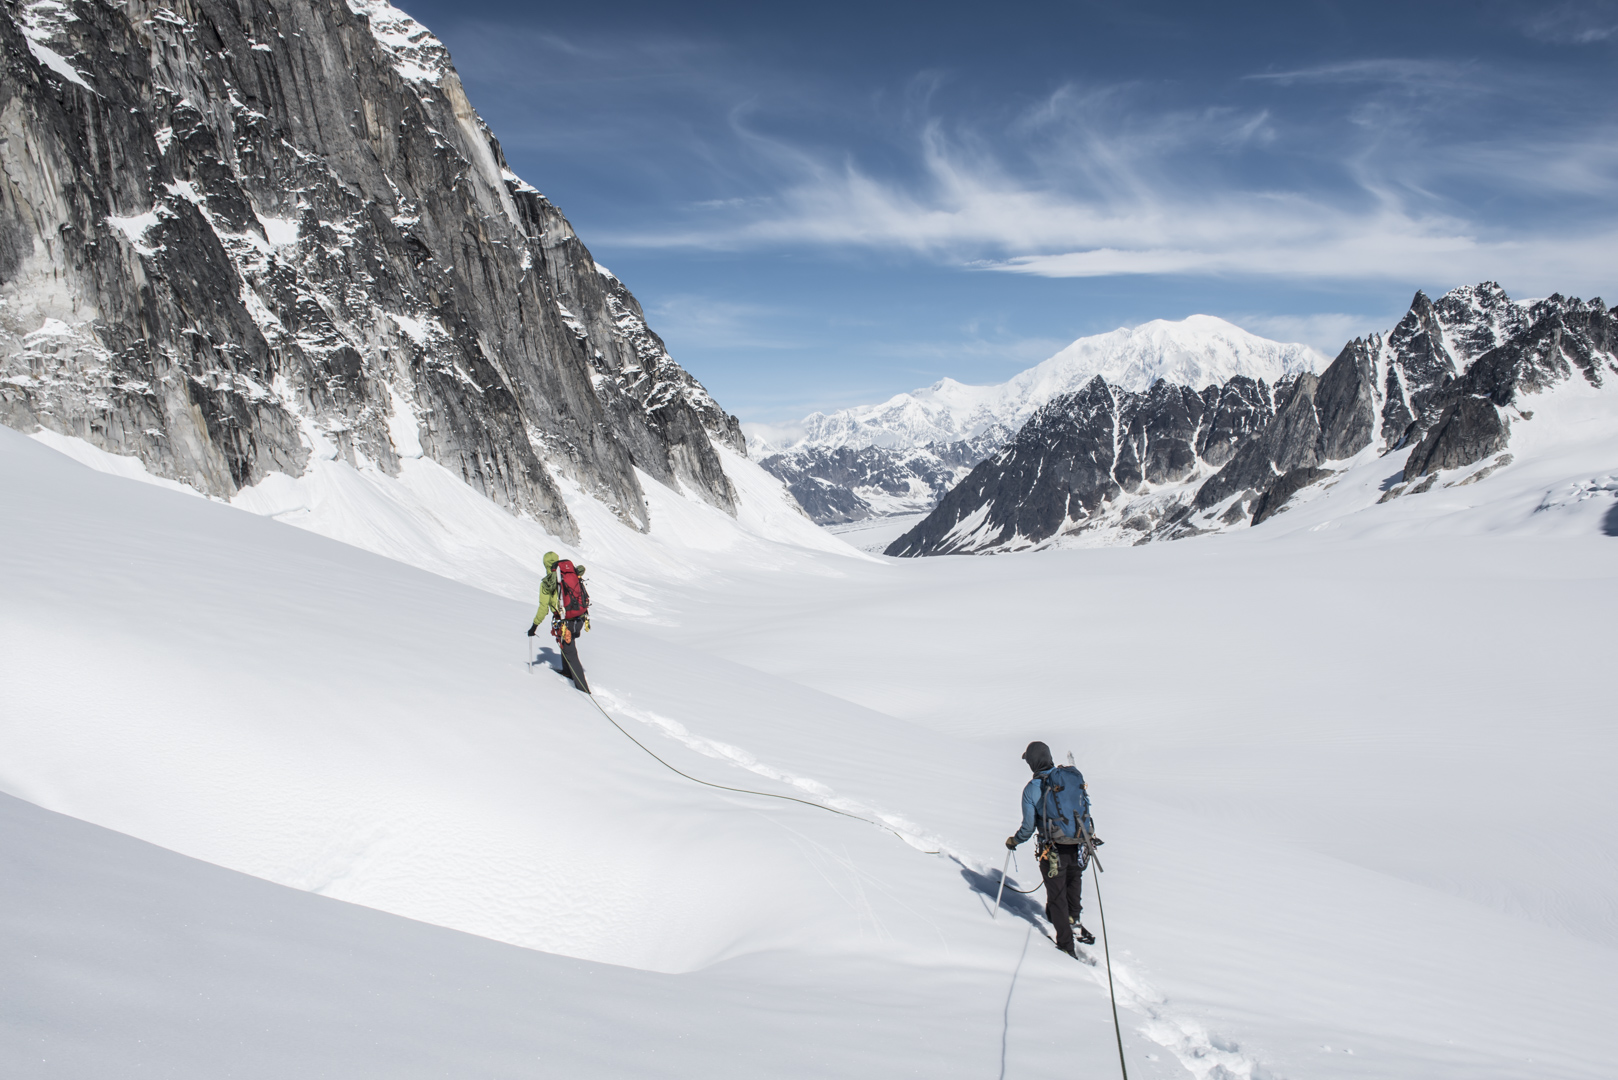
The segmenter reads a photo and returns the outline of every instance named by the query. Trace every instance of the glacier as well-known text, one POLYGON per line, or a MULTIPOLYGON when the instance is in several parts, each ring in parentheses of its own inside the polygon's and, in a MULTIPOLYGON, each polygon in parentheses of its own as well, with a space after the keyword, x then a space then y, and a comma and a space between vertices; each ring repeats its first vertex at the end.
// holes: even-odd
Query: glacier
MULTIPOLYGON (((736 1070, 792 1076, 1039 1074, 1116 1068, 1103 970, 1058 954, 1042 937, 1038 906, 1013 894, 997 920, 989 909, 1025 772, 1016 755, 1031 737, 1077 756, 1095 798, 1126 1053, 1134 1076, 1595 1078, 1607 1075, 1618 865, 1600 855, 1616 801, 1600 770, 1616 749, 1598 677, 1612 646, 1612 443, 1580 439, 1608 399, 1572 388, 1558 438, 1486 482, 1378 505, 1369 469, 1259 529, 1177 544, 946 560, 875 560, 813 530, 757 466, 729 454, 739 516, 669 493, 690 515, 663 537, 580 519, 600 611, 582 646, 605 709, 675 767, 706 780, 867 810, 906 837, 803 806, 699 787, 664 769, 608 725, 523 639, 538 575, 523 559, 555 542, 464 484, 412 486, 414 535, 350 491, 315 492, 307 513, 266 515, 137 477, 82 442, 0 432, 0 861, 0 945, 15 962, 0 998, 0 1071, 20 1077, 125 1075, 132 1066, 171 1076, 532 1074, 534 1067, 612 1077, 736 1070), (391 558, 330 538, 361 521, 391 558)), ((1012 880, 1032 887, 1024 854, 1012 880)))

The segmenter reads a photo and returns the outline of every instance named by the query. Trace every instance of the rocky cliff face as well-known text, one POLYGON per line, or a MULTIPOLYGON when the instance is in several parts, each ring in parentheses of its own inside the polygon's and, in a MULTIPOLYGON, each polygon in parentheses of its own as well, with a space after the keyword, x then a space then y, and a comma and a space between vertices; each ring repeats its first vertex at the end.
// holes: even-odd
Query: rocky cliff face
MULTIPOLYGON (((938 554, 1031 547, 1092 522, 1125 495, 1149 487, 1174 487, 1227 461, 1275 417, 1275 392, 1262 381, 1240 376, 1200 391, 1159 381, 1143 393, 1126 392, 1098 376, 1080 391, 1055 399, 1036 412, 1005 448, 979 465, 926 518, 887 549, 890 555, 938 554)), ((1136 534, 1158 527, 1163 511, 1143 506, 1122 520, 1122 527, 1136 534)))
POLYGON ((1494 282, 1455 290, 1435 302, 1419 292, 1394 330, 1351 341, 1321 375, 1305 373, 1270 387, 1233 378, 1213 397, 1159 382, 1145 395, 1127 393, 1098 379, 1079 393, 1053 401, 1033 417, 1005 450, 981 463, 929 516, 887 550, 893 556, 1016 550, 1086 533, 1115 542, 1139 542, 1259 524, 1283 510, 1295 493, 1333 477, 1341 463, 1368 451, 1383 455, 1405 450, 1404 481, 1387 496, 1399 497, 1417 477, 1472 465, 1502 451, 1509 444, 1511 416, 1531 416, 1522 399, 1575 377, 1601 388, 1618 374, 1618 318, 1601 303, 1557 296, 1529 305, 1514 303, 1494 282))
POLYGON ((596 264, 559 211, 507 167, 498 143, 470 106, 444 47, 422 27, 382 0, 126 0, 7 0, 0 23, 0 421, 26 431, 42 425, 139 458, 151 470, 223 498, 275 471, 299 475, 313 453, 397 470, 400 457, 426 454, 502 505, 532 515, 564 539, 577 535, 557 483, 576 484, 637 529, 649 526, 637 470, 732 512, 734 496, 714 444, 745 450, 738 424, 671 358, 623 283, 596 264))

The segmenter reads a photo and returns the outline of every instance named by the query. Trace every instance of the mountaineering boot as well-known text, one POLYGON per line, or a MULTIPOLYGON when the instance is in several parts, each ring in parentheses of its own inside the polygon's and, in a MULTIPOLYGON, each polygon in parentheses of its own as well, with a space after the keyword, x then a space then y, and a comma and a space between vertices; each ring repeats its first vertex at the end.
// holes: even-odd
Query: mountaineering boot
POLYGON ((1093 934, 1083 927, 1082 924, 1077 924, 1075 928, 1076 939, 1078 943, 1089 945, 1094 944, 1095 940, 1093 934))
POLYGON ((1078 959, 1076 951, 1076 947, 1074 943, 1070 941, 1066 946, 1058 945, 1059 950, 1076 959, 1078 959))

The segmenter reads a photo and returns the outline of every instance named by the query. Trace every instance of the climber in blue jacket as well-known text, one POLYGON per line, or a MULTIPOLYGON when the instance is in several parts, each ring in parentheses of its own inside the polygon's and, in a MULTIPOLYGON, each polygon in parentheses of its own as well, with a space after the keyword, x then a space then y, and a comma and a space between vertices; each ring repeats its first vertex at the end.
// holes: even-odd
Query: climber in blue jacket
POLYGON ((1083 775, 1074 765, 1055 766, 1048 745, 1036 740, 1030 743, 1022 756, 1034 774, 1022 794, 1023 823, 1020 829, 1006 840, 1007 849, 1014 849, 1037 833, 1039 838, 1038 857, 1047 896, 1046 913, 1055 931, 1058 949, 1075 956, 1075 927, 1078 943, 1093 944, 1095 938, 1080 922, 1082 906, 1082 876, 1087 864, 1088 840, 1093 839, 1093 823, 1090 817, 1090 804, 1083 775))

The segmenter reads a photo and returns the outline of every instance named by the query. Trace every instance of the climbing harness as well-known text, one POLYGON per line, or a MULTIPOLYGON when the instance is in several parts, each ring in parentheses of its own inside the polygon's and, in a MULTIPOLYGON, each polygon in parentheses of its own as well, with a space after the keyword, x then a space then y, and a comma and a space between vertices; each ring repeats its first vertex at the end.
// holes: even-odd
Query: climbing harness
MULTIPOLYGON (((874 820, 820 803, 787 795, 739 788, 715 783, 691 776, 666 761, 637 739, 613 718, 592 694, 587 693, 587 697, 608 722, 648 754, 671 771, 698 784, 726 791, 772 798, 818 808, 848 818, 874 825, 891 833, 908 844, 903 835, 891 827, 874 820)), ((921 852, 932 855, 942 854, 940 850, 921 852)))

